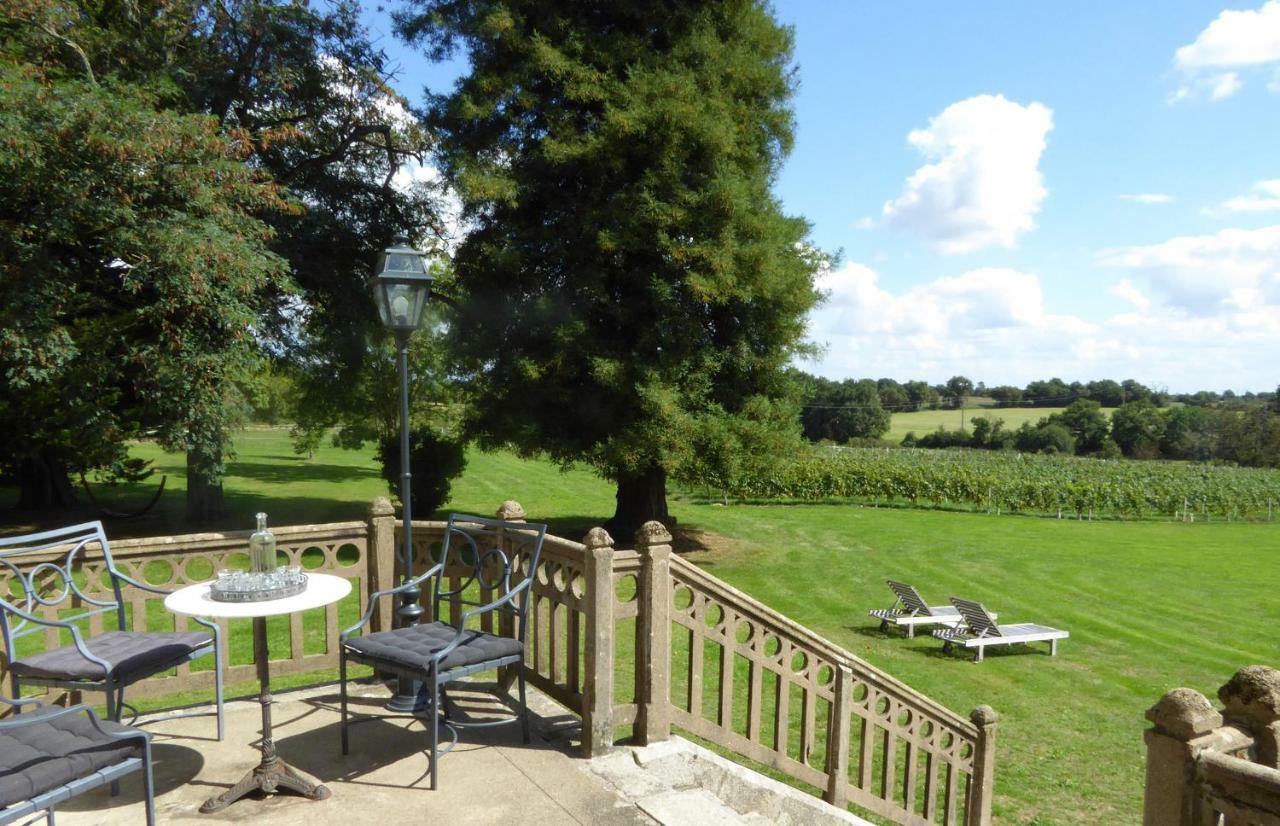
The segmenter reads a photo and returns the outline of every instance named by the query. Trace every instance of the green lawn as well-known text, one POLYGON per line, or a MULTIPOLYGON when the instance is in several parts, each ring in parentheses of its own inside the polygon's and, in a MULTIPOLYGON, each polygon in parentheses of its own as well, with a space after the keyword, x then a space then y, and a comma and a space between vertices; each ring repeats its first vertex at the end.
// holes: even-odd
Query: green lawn
MULTIPOLYGON (((701 566, 964 715, 980 702, 999 710, 996 814, 1002 824, 1130 823, 1139 820, 1143 785, 1143 712, 1171 687, 1190 686, 1211 696, 1239 666, 1278 661, 1273 629, 1280 618, 1273 582, 1280 581, 1280 524, 1081 522, 1024 517, 832 505, 716 506, 676 497, 671 504, 682 530, 679 549, 701 566), (883 580, 890 576, 914 583, 934 602, 955 594, 982 600, 1009 622, 1030 621, 1066 628, 1073 634, 1052 660, 1043 648, 989 656, 982 665, 942 655, 936 640, 883 637, 865 611, 892 601, 883 580)), ((359 518, 371 497, 386 492, 366 453, 323 448, 310 460, 292 458, 283 432, 254 431, 245 435, 227 481, 229 503, 238 511, 228 525, 248 528, 252 511, 262 507, 279 523, 359 518)), ((559 534, 576 538, 612 513, 612 489, 587 472, 562 473, 546 463, 472 452, 467 474, 455 484, 452 508, 490 514, 505 497, 520 500, 532 519, 548 519, 559 534)), ((181 461, 164 459, 170 483, 162 510, 131 532, 166 533, 181 510, 181 461)))
MULTIPOLYGON (((1024 422, 1036 423, 1042 418, 1063 411, 1064 407, 1028 408, 988 408, 968 407, 962 410, 926 410, 910 412, 899 412, 891 414, 890 430, 882 438, 896 444, 910 431, 918 437, 941 429, 958 431, 962 427, 972 431, 972 418, 982 416, 992 419, 1003 419, 1005 430, 1015 430, 1024 422)), ((1109 416, 1110 411, 1104 408, 1103 413, 1109 416)))

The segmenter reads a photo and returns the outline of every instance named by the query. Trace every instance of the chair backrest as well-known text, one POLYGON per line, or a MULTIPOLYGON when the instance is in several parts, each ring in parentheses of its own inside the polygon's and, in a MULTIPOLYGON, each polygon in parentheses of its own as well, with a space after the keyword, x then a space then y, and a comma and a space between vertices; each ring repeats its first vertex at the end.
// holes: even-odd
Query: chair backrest
POLYGON ((441 607, 447 603, 459 612, 454 620, 459 619, 461 606, 477 607, 506 600, 492 610, 514 617, 516 638, 524 641, 527 609, 547 529, 546 524, 506 521, 455 513, 449 515, 439 559, 444 564, 439 574, 433 578, 433 618, 442 620, 441 607), (453 586, 446 587, 446 580, 455 579, 453 586))
POLYGON ((979 637, 992 636, 1000 636, 1000 632, 995 620, 982 604, 974 601, 952 597, 951 602, 961 614, 968 628, 979 637))
POLYGON ((0 575, 6 573, 10 576, 8 592, 0 591, 0 630, 7 653, 13 657, 15 640, 29 634, 44 633, 47 627, 32 622, 14 613, 13 608, 38 616, 52 614, 60 621, 76 621, 98 614, 115 613, 119 629, 125 629, 125 619, 122 596, 107 538, 101 522, 95 521, 38 533, 0 538, 0 575), (95 586, 108 585, 104 575, 109 578, 113 599, 104 598, 95 586), (106 564, 102 568, 96 563, 100 561, 106 564), (93 550, 101 551, 98 558, 93 550))
POLYGON ((895 594, 902 605, 913 614, 928 617, 931 613, 927 605, 919 593, 913 586, 893 580, 887 580, 887 584, 895 594))

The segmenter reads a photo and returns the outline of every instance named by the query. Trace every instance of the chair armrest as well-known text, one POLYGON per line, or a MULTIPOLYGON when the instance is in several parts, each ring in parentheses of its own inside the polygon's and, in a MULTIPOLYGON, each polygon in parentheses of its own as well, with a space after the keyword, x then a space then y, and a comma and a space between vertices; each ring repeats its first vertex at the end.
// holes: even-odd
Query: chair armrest
POLYGON ((438 563, 416 577, 393 588, 374 592, 370 595, 366 611, 357 622, 340 633, 340 644, 348 639, 353 633, 366 625, 370 620, 376 608, 378 600, 382 597, 397 594, 419 585, 424 581, 434 576, 444 569, 443 563, 438 563))
POLYGON ((431 661, 436 664, 441 661, 458 646, 466 629, 466 622, 474 616, 492 611, 501 606, 511 602, 513 598, 532 585, 532 576, 522 582, 502 597, 486 605, 479 606, 464 612, 455 628, 455 634, 452 641, 433 655, 431 661))
POLYGON ((13 708, 18 708, 27 705, 33 705, 38 708, 44 706, 43 701, 35 698, 12 698, 0 696, 0 702, 13 708))
POLYGON ((167 595, 174 593, 174 589, 163 588, 144 583, 112 567, 108 570, 112 576, 125 582, 134 587, 151 593, 167 595))
POLYGON ((108 661, 96 656, 89 651, 78 626, 72 622, 41 617, 29 613, 18 608, 11 603, 0 600, 0 610, 14 614, 27 621, 38 624, 63 628, 68 630, 79 653, 88 660, 103 667, 104 673, 109 674, 114 666, 108 661))

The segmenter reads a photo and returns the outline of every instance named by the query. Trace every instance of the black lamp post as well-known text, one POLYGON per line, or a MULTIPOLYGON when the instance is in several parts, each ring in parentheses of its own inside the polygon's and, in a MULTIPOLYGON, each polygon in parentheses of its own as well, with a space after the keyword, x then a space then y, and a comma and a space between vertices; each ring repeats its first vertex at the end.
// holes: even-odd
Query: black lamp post
MULTIPOLYGON (((394 245, 384 250, 379 258, 373 282, 375 300, 383 324, 396 335, 400 384, 401 464, 401 498, 403 510, 402 553, 405 581, 413 578, 413 565, 408 363, 409 340, 413 332, 421 328, 433 278, 426 273, 424 255, 408 245, 406 236, 396 236, 394 245)), ((401 677, 399 681, 397 693, 387 704, 387 709, 399 712, 424 711, 419 682, 401 677)), ((402 627, 417 624, 424 610, 420 603, 421 589, 414 587, 402 593, 402 604, 397 612, 402 627)))

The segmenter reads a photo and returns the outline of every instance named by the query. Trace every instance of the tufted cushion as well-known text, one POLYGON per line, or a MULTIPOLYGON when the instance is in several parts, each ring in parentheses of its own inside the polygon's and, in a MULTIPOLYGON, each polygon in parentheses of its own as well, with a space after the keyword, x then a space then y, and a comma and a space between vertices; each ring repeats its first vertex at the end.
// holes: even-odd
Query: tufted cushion
MULTIPOLYGON (((67 714, 52 720, 41 720, 54 709, 40 709, 11 718, 10 721, 21 721, 22 725, 0 728, 0 808, 11 806, 130 758, 142 756, 142 745, 139 739, 116 740, 97 731, 85 713, 67 714)), ((110 731, 128 731, 127 727, 104 721, 101 726, 110 731)))
MULTIPOLYGON (((404 668, 424 671, 429 667, 432 656, 450 643, 456 635, 456 628, 448 623, 434 622, 374 633, 349 640, 345 646, 363 657, 378 660, 404 668)), ((440 664, 440 670, 445 671, 520 654, 524 648, 518 640, 496 636, 476 630, 466 630, 457 648, 449 652, 440 664)))
MULTIPOLYGON (((122 682, 146 676, 184 659, 194 651, 212 644, 212 632, 198 631, 172 633, 111 631, 86 640, 86 646, 93 655, 112 663, 114 677, 122 682)), ((102 666, 83 657, 73 644, 12 662, 11 671, 17 676, 61 680, 102 680, 106 676, 102 666)))

